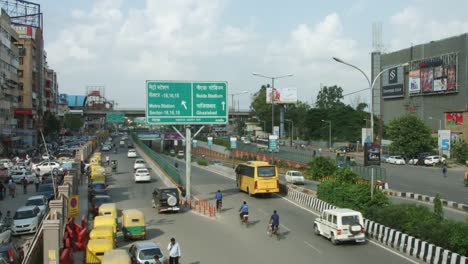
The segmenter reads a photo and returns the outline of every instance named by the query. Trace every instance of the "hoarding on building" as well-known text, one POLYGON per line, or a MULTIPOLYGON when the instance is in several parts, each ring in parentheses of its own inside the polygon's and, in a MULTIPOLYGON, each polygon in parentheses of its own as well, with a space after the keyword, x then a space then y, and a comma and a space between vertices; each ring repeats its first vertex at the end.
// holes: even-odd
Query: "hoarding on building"
POLYGON ((382 97, 383 99, 404 97, 403 82, 404 77, 403 68, 402 66, 398 67, 394 67, 390 69, 386 72, 382 74, 382 97))
POLYGON ((365 143, 364 148, 364 166, 380 165, 380 145, 376 143, 372 143, 368 142, 370 143, 365 143))
POLYGON ((297 88, 267 88, 266 93, 266 101, 269 105, 270 104, 272 103, 272 99, 275 104, 293 104, 297 103, 297 88), (272 94, 272 90, 273 92, 273 97, 272 94))
POLYGON ((463 123, 463 113, 461 112, 455 112, 451 113, 445 113, 446 126, 451 126, 462 125, 463 123))
POLYGON ((451 138, 451 131, 449 130, 439 130, 438 133, 438 148, 440 151, 442 156, 443 155, 447 155, 448 158, 450 158, 451 138))
POLYGON ((420 71, 419 69, 417 70, 413 70, 409 72, 409 86, 408 84, 410 94, 416 93, 420 93, 421 89, 421 82, 420 75, 420 71))

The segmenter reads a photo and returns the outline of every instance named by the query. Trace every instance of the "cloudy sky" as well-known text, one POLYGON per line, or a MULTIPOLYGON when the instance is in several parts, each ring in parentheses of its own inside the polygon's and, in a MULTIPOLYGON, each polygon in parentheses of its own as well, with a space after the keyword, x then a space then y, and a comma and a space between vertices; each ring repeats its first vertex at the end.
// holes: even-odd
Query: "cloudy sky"
MULTIPOLYGON (((372 49, 372 24, 379 21, 382 25, 383 51, 388 52, 434 40, 468 32, 468 1, 397 0, 393 1, 367 0, 330 0, 326 1, 296 0, 289 1, 263 0, 90 0, 70 1, 42 0, 40 4, 44 14, 45 47, 48 54, 49 65, 59 73, 59 83, 61 92, 72 94, 84 94, 87 86, 105 86, 107 98, 115 100, 120 108, 143 108, 145 104, 145 80, 224 80, 229 82, 229 93, 245 91, 255 93, 267 80, 252 76, 252 71, 272 76, 293 73, 294 77, 278 80, 276 87, 297 87, 299 99, 309 103, 314 101, 321 84, 342 86, 345 94, 365 88, 367 82, 358 72, 344 65, 334 62, 330 57, 335 56, 361 67, 370 73, 370 53, 372 49)), ((248 109, 251 97, 248 93, 236 97, 240 102, 240 109, 248 109)), ((369 92, 356 94, 367 102, 369 92)), ((354 94, 346 99, 349 104, 358 99, 354 94)))

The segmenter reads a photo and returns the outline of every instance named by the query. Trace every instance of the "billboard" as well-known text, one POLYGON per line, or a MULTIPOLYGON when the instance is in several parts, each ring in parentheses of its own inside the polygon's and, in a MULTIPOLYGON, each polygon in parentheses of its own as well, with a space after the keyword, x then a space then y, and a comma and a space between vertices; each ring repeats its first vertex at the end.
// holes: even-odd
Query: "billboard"
POLYGON ((431 68, 423 68, 425 69, 421 69, 421 84, 422 92, 425 93, 429 92, 433 92, 433 69, 431 68))
POLYGON ((463 113, 461 112, 457 112, 459 113, 453 112, 455 113, 445 113, 446 126, 451 126, 462 125, 463 123, 463 113))
POLYGON ((447 155, 448 158, 450 158, 451 132, 450 130, 439 130, 438 133, 438 147, 441 153, 441 155, 447 155))
POLYGON ((456 90, 456 66, 454 65, 451 65, 447 66, 447 90, 452 91, 452 90, 456 90))
POLYGON ((379 165, 380 165, 380 145, 376 143, 372 143, 368 142, 370 143, 365 143, 364 148, 364 166, 379 165))
POLYGON ((36 28, 31 26, 17 25, 12 25, 13 29, 17 32, 20 38, 30 38, 34 39, 35 38, 36 28))
POLYGON ((397 98, 404 97, 403 83, 404 77, 403 68, 401 65, 400 67, 396 67, 390 68, 387 72, 383 73, 382 80, 382 98, 386 99, 389 98, 397 98))
POLYGON ((364 146, 365 143, 370 143, 371 141, 371 129, 369 128, 362 128, 362 145, 364 146))
POLYGON ((421 89, 421 82, 420 75, 420 71, 419 69, 417 70, 413 70, 409 72, 409 86, 408 84, 410 94, 416 93, 420 93, 421 89))
POLYGON ((297 102, 297 88, 267 88, 266 93, 266 103, 271 104, 273 98, 273 103, 278 104, 296 104, 297 102), (273 92, 273 97, 272 94, 272 90, 273 92))

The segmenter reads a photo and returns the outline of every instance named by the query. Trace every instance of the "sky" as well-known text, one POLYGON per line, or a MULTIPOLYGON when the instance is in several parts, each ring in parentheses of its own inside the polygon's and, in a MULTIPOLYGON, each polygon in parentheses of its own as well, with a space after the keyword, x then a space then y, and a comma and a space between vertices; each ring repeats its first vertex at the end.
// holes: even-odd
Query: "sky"
MULTIPOLYGON (((372 24, 379 23, 382 27, 382 52, 391 52, 411 46, 468 32, 468 0, 438 1, 424 0, 389 1, 371 0, 330 0, 326 1, 302 0, 283 1, 266 0, 89 0, 69 1, 43 0, 38 2, 43 12, 45 45, 49 67, 57 71, 60 92, 76 95, 85 94, 86 86, 104 86, 106 98, 118 102, 117 108, 145 108, 145 80, 179 80, 228 81, 230 94, 249 91, 234 98, 241 110, 248 110, 253 95, 263 85, 271 82, 267 79, 253 76, 252 71, 269 76, 294 75, 275 81, 275 87, 296 87, 299 101, 313 103, 321 86, 340 85, 346 94, 366 88, 367 82, 361 74, 348 66, 333 61, 331 57, 338 57, 361 68, 370 75, 370 54, 373 50, 372 41, 372 24)), ((369 102, 369 90, 345 97, 345 103, 369 102)))

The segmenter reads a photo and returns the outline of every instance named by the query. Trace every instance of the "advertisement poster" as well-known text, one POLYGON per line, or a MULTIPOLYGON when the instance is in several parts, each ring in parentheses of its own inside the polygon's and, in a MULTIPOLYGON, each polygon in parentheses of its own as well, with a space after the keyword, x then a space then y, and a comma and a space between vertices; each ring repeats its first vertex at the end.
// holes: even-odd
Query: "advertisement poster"
POLYGON ((447 89, 446 84, 446 79, 444 78, 440 79, 435 79, 433 83, 433 90, 436 91, 445 91, 447 89))
POLYGON ((275 152, 279 150, 278 146, 279 146, 278 142, 279 140, 277 135, 269 135, 269 142, 268 147, 269 145, 268 149, 271 151, 273 151, 275 152))
POLYGON ((365 143, 364 148, 364 166, 380 165, 380 145, 376 143, 365 143))
POLYGON ((230 137, 230 148, 232 149, 236 149, 237 147, 237 138, 235 137, 230 137))
POLYGON ((456 67, 455 65, 451 65, 447 67, 447 90, 456 90, 456 67))
POLYGON ((417 70, 413 70, 409 72, 409 83, 408 88, 409 86, 409 93, 412 94, 416 93, 420 93, 421 89, 421 82, 420 75, 420 71, 419 69, 417 70))
POLYGON ((445 114, 446 126, 450 126, 461 125, 463 124, 463 113, 459 112, 457 113, 447 113, 445 114))
POLYGON ((450 158, 450 154, 451 136, 451 131, 449 130, 439 130, 438 133, 438 147, 441 152, 442 155, 447 155, 448 158, 450 158))
POLYGON ((273 135, 279 136, 279 126, 274 126, 273 131, 273 135))
POLYGON ((383 74, 382 77, 382 98, 386 99, 387 98, 399 98, 404 97, 403 83, 404 75, 403 71, 403 67, 399 66, 401 67, 394 67, 388 70, 388 72, 383 74))
POLYGON ((266 93, 266 102, 271 105, 272 98, 275 104, 296 104, 297 102, 297 88, 267 88, 266 93), (272 97, 272 90, 273 92, 273 98, 272 97))
POLYGON ((433 90, 433 86, 432 88, 433 82, 433 72, 432 68, 423 68, 425 69, 421 69, 421 84, 422 92, 432 92, 433 90))

